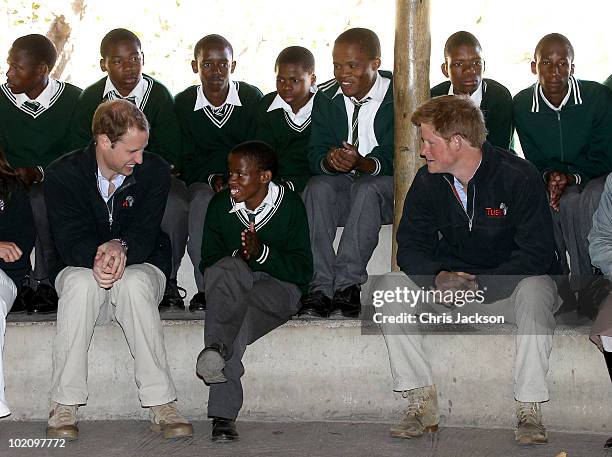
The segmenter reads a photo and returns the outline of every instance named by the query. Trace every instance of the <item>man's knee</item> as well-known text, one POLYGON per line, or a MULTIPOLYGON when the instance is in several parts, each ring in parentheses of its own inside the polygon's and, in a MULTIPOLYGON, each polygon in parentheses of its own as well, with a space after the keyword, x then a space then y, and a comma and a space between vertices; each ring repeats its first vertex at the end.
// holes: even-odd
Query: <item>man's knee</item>
POLYGON ((56 278, 55 285, 57 291, 60 296, 74 293, 77 294, 88 294, 93 290, 97 291, 99 287, 93 275, 93 270, 89 268, 79 267, 65 267, 56 278))
POLYGON ((178 189, 171 187, 168 197, 165 210, 165 216, 169 216, 175 218, 188 213, 189 209, 189 198, 186 190, 183 192, 178 189))
POLYGON ((334 180, 341 178, 340 176, 332 176, 320 175, 318 176, 314 176, 309 179, 307 185, 304 190, 304 200, 311 198, 317 198, 325 197, 329 198, 335 194, 336 190, 334 186, 334 180))
POLYGON ((536 314, 543 311, 548 314, 552 312, 558 300, 556 284, 548 275, 541 276, 532 276, 522 279, 516 287, 515 298, 515 307, 519 313, 529 313, 536 314))

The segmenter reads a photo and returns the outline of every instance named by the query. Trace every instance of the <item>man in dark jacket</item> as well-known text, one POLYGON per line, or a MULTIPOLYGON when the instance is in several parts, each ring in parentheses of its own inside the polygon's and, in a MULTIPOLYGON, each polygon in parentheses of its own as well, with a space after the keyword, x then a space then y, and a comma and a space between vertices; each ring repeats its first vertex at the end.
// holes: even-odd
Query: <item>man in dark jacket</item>
POLYGON ((129 101, 117 100, 102 103, 95 112, 92 125, 93 141, 88 147, 65 155, 49 166, 45 186, 45 195, 51 227, 62 263, 52 271, 59 296, 57 333, 54 344, 51 407, 47 430, 48 438, 77 439, 76 414, 78 405, 87 403, 87 352, 98 316, 108 309, 123 330, 135 360, 135 377, 142 406, 149 408, 153 431, 163 431, 166 438, 192 436, 192 425, 179 415, 174 404, 176 393, 166 360, 161 323, 157 306, 163 296, 166 280, 171 268, 169 239, 160 228, 170 182, 170 171, 167 163, 153 154, 144 151, 148 138, 149 125, 144 114, 129 101))
POLYGON ((482 321, 472 319, 484 314, 489 323, 512 322, 518 326, 514 384, 518 421, 515 440, 520 444, 546 443, 546 433, 541 420, 540 403, 549 399, 546 377, 554 327, 553 311, 557 305, 556 283, 547 275, 556 264, 551 221, 543 182, 536 168, 508 151, 495 147, 484 141, 487 133, 482 112, 468 96, 447 96, 432 99, 421 106, 412 116, 412 122, 420 128, 423 143, 421 154, 427 162, 418 172, 405 200, 403 215, 397 234, 398 248, 397 261, 403 273, 385 275, 377 286, 374 298, 380 298, 400 285, 414 298, 411 303, 396 297, 374 305, 383 307, 383 319, 379 318, 389 353, 395 390, 403 392, 409 403, 405 418, 390 431, 393 437, 410 438, 437 429, 439 418, 436 392, 430 367, 424 352, 418 324, 436 323, 433 314, 451 319, 436 321, 460 324, 459 316, 469 316, 474 324, 482 321), (403 322, 388 318, 412 313, 418 322, 403 322))

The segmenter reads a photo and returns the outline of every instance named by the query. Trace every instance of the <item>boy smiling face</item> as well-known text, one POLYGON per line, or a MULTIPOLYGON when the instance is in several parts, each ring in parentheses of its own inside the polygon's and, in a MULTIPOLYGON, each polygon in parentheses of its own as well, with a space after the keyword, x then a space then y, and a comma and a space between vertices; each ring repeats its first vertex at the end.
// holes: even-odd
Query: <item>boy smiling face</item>
POLYGON ((356 43, 339 42, 334 45, 332 56, 333 56, 334 76, 338 82, 344 95, 348 97, 353 97, 360 101, 367 94, 374 84, 381 62, 380 58, 371 59, 363 47, 356 43))
POLYGON ((268 170, 262 170, 254 161, 247 158, 239 152, 233 152, 228 155, 229 188, 231 196, 237 203, 244 202, 247 208, 251 210, 255 209, 262 203, 268 192, 268 185, 272 178, 272 172, 268 170))

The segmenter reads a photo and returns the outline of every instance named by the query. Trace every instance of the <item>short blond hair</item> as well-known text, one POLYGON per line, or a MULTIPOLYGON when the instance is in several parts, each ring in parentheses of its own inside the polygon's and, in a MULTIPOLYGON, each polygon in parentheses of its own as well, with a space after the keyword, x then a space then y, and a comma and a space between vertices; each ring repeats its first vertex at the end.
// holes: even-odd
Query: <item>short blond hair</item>
POLYGON ((433 98, 418 107, 411 117, 411 122, 416 126, 423 124, 431 125, 436 135, 448 141, 455 135, 459 135, 469 142, 471 146, 479 148, 484 144, 487 134, 483 113, 470 97, 466 95, 446 95, 433 98))

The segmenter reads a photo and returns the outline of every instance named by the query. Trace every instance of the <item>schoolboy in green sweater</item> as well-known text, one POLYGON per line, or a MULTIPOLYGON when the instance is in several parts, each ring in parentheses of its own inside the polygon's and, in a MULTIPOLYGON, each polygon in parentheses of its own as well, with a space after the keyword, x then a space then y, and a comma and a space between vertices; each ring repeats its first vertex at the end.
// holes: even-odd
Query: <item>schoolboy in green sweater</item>
POLYGON ((555 239, 565 274, 570 272, 565 253, 569 254, 571 265, 570 287, 574 291, 584 290, 592 280, 592 270, 587 237, 592 225, 592 216, 599 202, 606 176, 612 169, 612 93, 599 83, 575 79, 574 74, 574 50, 569 40, 561 34, 553 33, 543 37, 536 46, 531 69, 538 81, 532 86, 518 93, 513 99, 513 111, 514 121, 525 157, 540 170, 546 183, 555 230, 555 239))
POLYGON ((256 111, 262 92, 255 87, 243 82, 233 81, 231 77, 237 63, 233 60, 233 48, 227 39, 219 35, 214 34, 205 36, 197 42, 194 48, 194 59, 191 63, 193 72, 198 74, 201 84, 189 87, 175 97, 176 109, 182 132, 182 162, 184 166, 184 178, 189 186, 190 197, 189 210, 189 237, 187 249, 194 266, 194 273, 198 292, 190 301, 190 311, 203 310, 206 306, 203 278, 198 268, 201 258, 202 234, 207 207, 212 197, 226 186, 227 154, 239 143, 254 138, 256 111))
POLYGON ((513 132, 512 121, 512 97, 507 88, 494 80, 482 77, 485 67, 485 62, 482 56, 482 48, 477 38, 471 33, 464 31, 460 31, 451 35, 447 40, 444 47, 444 61, 441 66, 442 73, 450 80, 439 84, 431 89, 431 97, 460 94, 469 95, 475 103, 479 105, 485 116, 485 121, 488 132, 487 139, 491 144, 509 150, 513 132))
MULTIPOLYGON (((0 105, 0 146, 4 149, 8 162, 16 171, 29 189, 29 196, 33 211, 37 236, 35 252, 35 267, 31 284, 38 287, 30 303, 24 303, 30 311, 47 313, 57 311, 57 295, 48 278, 49 267, 56 261, 56 251, 50 232, 43 192, 44 170, 47 165, 70 149, 69 126, 81 89, 68 83, 55 80, 49 76, 57 60, 57 51, 49 39, 40 34, 31 34, 19 38, 13 43, 8 56, 7 82, 1 86, 0 105)), ((23 296, 32 296, 29 292, 25 288, 23 296)))
POLYGON ((391 223, 393 216, 393 106, 392 75, 388 72, 380 71, 380 42, 374 31, 355 27, 344 32, 334 42, 333 57, 335 79, 318 87, 326 96, 316 97, 312 113, 312 130, 309 147, 309 159, 311 170, 316 175, 310 179, 304 192, 304 200, 310 224, 315 273, 308 296, 304 297, 302 315, 325 316, 337 310, 347 317, 357 317, 360 311, 360 287, 368 278, 366 266, 377 243, 381 224, 391 223), (338 225, 345 226, 336 255, 332 246, 338 225))
POLYGON ((273 182, 278 166, 274 152, 265 142, 252 141, 239 144, 228 156, 229 188, 217 193, 210 202, 204 226, 201 269, 204 273, 207 303, 205 326, 205 349, 199 354, 196 369, 197 373, 210 387, 208 403, 208 416, 213 418, 212 441, 228 441, 237 439, 235 420, 242 405, 243 393, 240 379, 244 371, 241 360, 247 346, 285 322, 298 311, 301 294, 307 290, 312 274, 312 261, 305 208, 299 195, 273 182))
POLYGON ((258 108, 256 138, 270 144, 277 154, 279 165, 278 180, 292 190, 302 192, 310 176, 307 152, 311 129, 311 114, 316 91, 317 93, 314 56, 308 49, 298 46, 292 46, 284 49, 278 56, 275 65, 277 91, 267 94, 261 101, 258 108))
POLYGON ((174 173, 161 227, 170 237, 172 248, 172 272, 166 284, 166 289, 159 308, 173 306, 180 307, 184 306, 176 279, 181 260, 184 255, 187 238, 188 192, 185 184, 175 176, 180 172, 179 152, 180 148, 180 128, 174 110, 173 97, 164 85, 142 72, 144 60, 140 39, 132 32, 118 27, 107 33, 101 41, 100 50, 100 69, 108 75, 85 89, 79 98, 72 127, 74 149, 85 148, 92 139, 91 124, 95 110, 103 101, 124 98, 138 106, 144 113, 150 125, 150 139, 146 149, 161 156, 173 166, 174 173))

